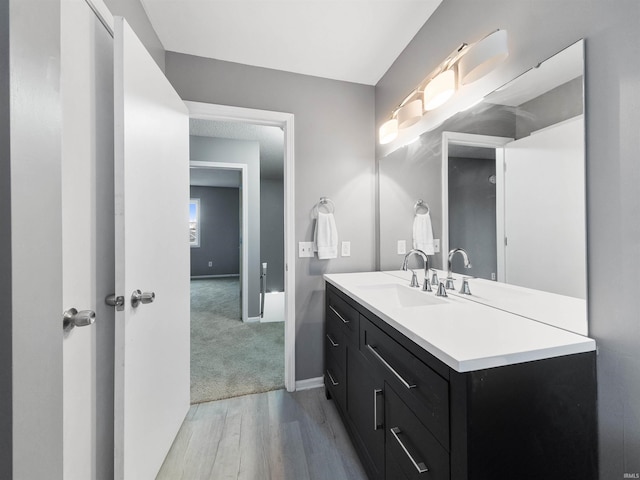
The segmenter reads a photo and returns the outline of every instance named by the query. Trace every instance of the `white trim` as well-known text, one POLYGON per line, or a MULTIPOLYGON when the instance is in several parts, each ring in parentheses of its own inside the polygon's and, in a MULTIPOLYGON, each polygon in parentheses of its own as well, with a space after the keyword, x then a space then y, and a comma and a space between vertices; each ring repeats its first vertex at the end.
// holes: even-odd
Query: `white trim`
POLYGON ((86 3, 93 12, 94 12, 98 19, 105 27, 111 36, 113 37, 114 33, 114 18, 107 6, 105 4, 103 0, 85 0, 86 3))
POLYGON ((241 275, 242 309, 242 322, 248 322, 248 253, 248 204, 249 206, 248 197, 248 164, 199 161, 190 161, 190 168, 205 168, 240 171, 241 175, 242 215, 242 242, 241 275))
POLYGON ((259 323, 261 318, 260 316, 255 316, 257 317, 247 317, 247 319, 246 320, 242 320, 246 323, 259 323))
POLYGON ((324 386, 324 376, 312 378, 301 380, 295 382, 296 391, 300 391, 305 390, 317 388, 324 386))
POLYGON ((192 118, 241 122, 282 127, 284 131, 284 183, 285 197, 284 201, 285 219, 285 269, 285 386, 288 391, 294 391, 296 387, 295 374, 295 269, 295 238, 294 145, 294 115, 290 113, 278 112, 196 102, 184 101, 192 118))
POLYGON ((496 246, 497 254, 496 273, 498 282, 506 282, 506 252, 505 211, 505 171, 506 167, 505 158, 505 149, 503 145, 503 148, 496 148, 496 246))
POLYGON ((507 143, 512 142, 513 138, 444 131, 442 135, 441 189, 442 193, 442 229, 441 236, 442 270, 446 271, 448 267, 449 237, 448 172, 449 144, 494 148, 496 149, 496 232, 497 258, 497 276, 499 281, 505 277, 504 262, 504 147, 507 143))

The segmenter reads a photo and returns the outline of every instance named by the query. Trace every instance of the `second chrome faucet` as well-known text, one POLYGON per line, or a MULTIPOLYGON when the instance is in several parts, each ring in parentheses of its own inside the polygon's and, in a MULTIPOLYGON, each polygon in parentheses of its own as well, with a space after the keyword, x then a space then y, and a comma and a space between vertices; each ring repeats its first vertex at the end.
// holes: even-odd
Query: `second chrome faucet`
MULTIPOLYGON (((446 283, 446 289, 452 290, 455 289, 452 272, 452 260, 456 253, 458 253, 462 255, 464 263, 464 267, 468 269, 472 267, 467 253, 464 249, 460 248, 455 248, 450 251, 448 255, 448 267, 446 283)), ((463 277, 463 284, 459 293, 463 293, 469 295, 471 294, 468 285, 467 279, 463 277)))

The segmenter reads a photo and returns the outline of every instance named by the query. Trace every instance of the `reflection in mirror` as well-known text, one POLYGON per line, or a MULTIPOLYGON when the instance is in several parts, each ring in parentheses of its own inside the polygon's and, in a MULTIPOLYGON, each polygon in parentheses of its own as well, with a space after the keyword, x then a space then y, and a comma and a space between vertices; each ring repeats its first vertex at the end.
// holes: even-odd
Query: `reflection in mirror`
MULTIPOLYGON (((490 280, 494 280, 583 300, 586 320, 586 268, 583 91, 583 42, 580 41, 487 96, 481 103, 452 117, 435 130, 426 132, 415 142, 399 149, 379 160, 380 270, 398 270, 402 259, 398 252, 398 241, 405 240, 410 246, 412 237, 413 205, 419 197, 430 205, 434 236, 441 239, 442 252, 461 246, 469 253, 473 270, 463 270, 460 257, 453 260, 453 272, 490 280)), ((436 253, 431 263, 446 270, 447 254, 436 253)))

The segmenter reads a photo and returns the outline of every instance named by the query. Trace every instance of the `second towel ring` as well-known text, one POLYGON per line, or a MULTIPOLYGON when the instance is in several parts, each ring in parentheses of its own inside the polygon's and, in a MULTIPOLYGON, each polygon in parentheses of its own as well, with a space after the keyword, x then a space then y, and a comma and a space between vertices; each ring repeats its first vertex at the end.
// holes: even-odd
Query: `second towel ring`
POLYGON ((430 212, 429 206, 422 199, 418 199, 414 206, 414 208, 415 214, 419 214, 419 213, 425 214, 430 212), (420 211, 420 209, 426 210, 422 212, 420 212, 420 211))

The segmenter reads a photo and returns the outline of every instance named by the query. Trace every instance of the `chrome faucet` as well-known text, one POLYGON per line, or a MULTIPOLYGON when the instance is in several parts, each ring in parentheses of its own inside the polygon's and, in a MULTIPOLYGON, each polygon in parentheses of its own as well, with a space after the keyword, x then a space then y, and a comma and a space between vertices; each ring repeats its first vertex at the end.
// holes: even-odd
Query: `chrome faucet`
POLYGON ((424 279, 422 287, 422 291, 431 291, 431 285, 428 278, 429 268, 428 256, 421 250, 417 249, 412 249, 405 255, 404 260, 402 266, 403 271, 411 270, 412 274, 412 277, 410 285, 412 287, 418 287, 420 286, 415 273, 413 270, 408 268, 408 262, 409 258, 413 255, 418 255, 423 259, 424 265, 424 279))
POLYGON ((460 248, 455 248, 450 251, 448 255, 448 267, 446 283, 446 288, 450 290, 455 289, 453 281, 452 270, 452 260, 455 254, 459 253, 462 255, 464 263, 464 267, 468 269, 472 267, 467 253, 464 249, 460 248))

